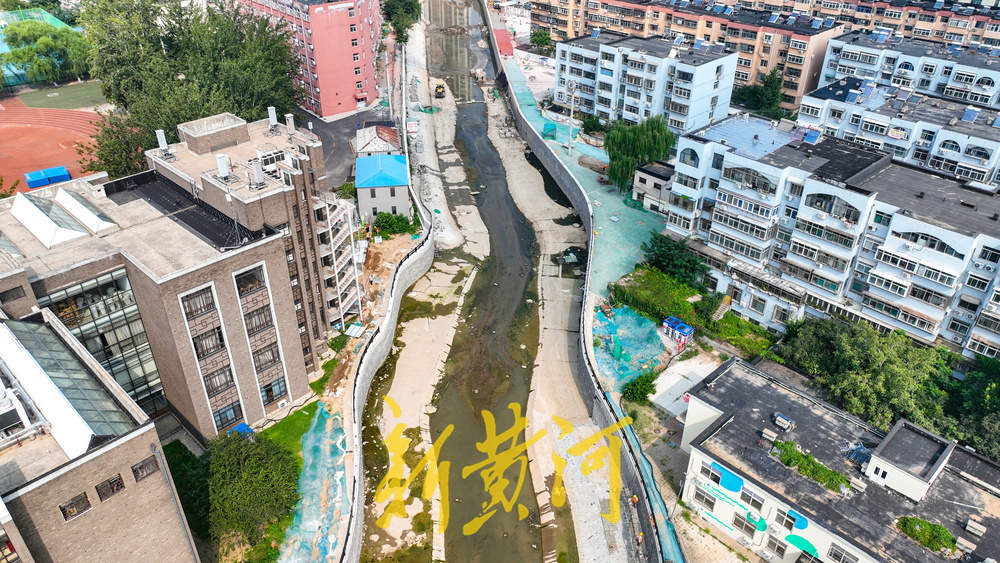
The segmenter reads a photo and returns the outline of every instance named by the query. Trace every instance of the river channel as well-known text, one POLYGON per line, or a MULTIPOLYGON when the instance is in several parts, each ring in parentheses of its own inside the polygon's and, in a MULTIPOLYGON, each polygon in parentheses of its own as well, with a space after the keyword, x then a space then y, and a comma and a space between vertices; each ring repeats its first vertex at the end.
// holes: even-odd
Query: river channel
MULTIPOLYGON (((441 459, 452 462, 449 498, 450 522, 445 535, 445 555, 449 561, 476 562, 541 561, 538 509, 527 464, 513 463, 503 475, 510 482, 503 496, 515 501, 509 513, 496 504, 497 512, 473 535, 464 535, 462 526, 478 517, 491 500, 478 470, 462 479, 462 469, 486 458, 475 446, 487 436, 481 411, 486 409, 495 415, 498 434, 510 428, 515 420, 507 405, 520 404, 521 415, 525 417, 532 365, 525 364, 512 339, 534 310, 524 305, 529 296, 533 296, 535 235, 529 223, 516 207, 509 193, 501 158, 487 136, 487 116, 482 91, 469 74, 472 68, 481 68, 490 79, 495 75, 481 32, 482 17, 475 2, 431 0, 423 5, 430 20, 426 37, 428 69, 432 77, 445 80, 458 101, 456 143, 471 189, 447 189, 450 205, 475 204, 489 232, 490 254, 465 300, 463 320, 455 336, 439 392, 436 413, 429 419, 434 440, 450 424, 455 429, 443 447, 441 459), (527 516, 520 520, 518 504, 527 509, 527 516), (523 483, 516 499, 512 498, 518 483, 523 483)), ((499 454, 512 445, 509 441, 500 445, 499 454)), ((517 439, 523 444, 523 433, 517 439)))

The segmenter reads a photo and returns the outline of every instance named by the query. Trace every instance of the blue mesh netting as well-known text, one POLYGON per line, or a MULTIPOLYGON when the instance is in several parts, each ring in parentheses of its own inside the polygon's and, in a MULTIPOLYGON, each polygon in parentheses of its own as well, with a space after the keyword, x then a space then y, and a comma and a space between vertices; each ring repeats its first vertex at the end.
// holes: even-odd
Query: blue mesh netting
POLYGON ((593 330, 595 342, 600 343, 595 348, 595 355, 602 383, 609 389, 619 390, 628 381, 654 368, 666 360, 666 347, 656 332, 658 328, 656 324, 627 307, 614 308, 611 319, 599 310, 595 315, 593 330))
POLYGON ((296 505, 293 521, 286 533, 279 562, 324 561, 336 551, 338 531, 342 516, 348 514, 349 504, 346 492, 344 452, 345 448, 345 435, 339 416, 331 417, 322 403, 309 429, 303 437, 303 468, 299 478, 298 491, 302 500, 296 505))

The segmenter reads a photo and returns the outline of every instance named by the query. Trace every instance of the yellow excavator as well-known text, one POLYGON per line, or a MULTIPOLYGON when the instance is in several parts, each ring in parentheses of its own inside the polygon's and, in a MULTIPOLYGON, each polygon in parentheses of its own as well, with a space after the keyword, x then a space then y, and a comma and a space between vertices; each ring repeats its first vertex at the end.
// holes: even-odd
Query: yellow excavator
POLYGON ((435 88, 435 98, 436 98, 440 99, 445 97, 445 88, 443 84, 438 84, 435 88))

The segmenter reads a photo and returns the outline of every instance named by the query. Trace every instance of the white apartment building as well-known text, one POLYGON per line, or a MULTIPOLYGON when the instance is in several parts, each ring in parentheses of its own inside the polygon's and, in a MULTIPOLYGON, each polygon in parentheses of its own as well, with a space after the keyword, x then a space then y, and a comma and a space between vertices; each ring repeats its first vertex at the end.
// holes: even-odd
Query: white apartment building
POLYGON ((690 391, 680 449, 690 454, 681 496, 689 508, 722 533, 731 536, 767 561, 795 563, 833 562, 837 563, 987 561, 1000 557, 999 465, 901 418, 887 434, 802 391, 780 372, 767 373, 734 359, 708 376, 690 391), (929 550, 899 531, 898 518, 915 517, 944 526, 957 540, 955 557, 929 550), (841 474, 843 482, 831 489, 781 462, 778 453, 790 447, 812 456, 822 465, 841 474))
POLYGON ((853 31, 829 41, 819 87, 845 77, 856 77, 867 80, 872 80, 881 85, 913 90, 918 93, 944 97, 986 107, 1000 108, 1000 48, 976 44, 962 45, 958 38, 950 44, 921 39, 904 39, 886 30, 872 33, 853 31))
POLYGON ((736 53, 725 53, 722 45, 713 45, 699 40, 692 44, 684 43, 682 37, 672 42, 656 38, 632 37, 613 32, 596 31, 591 35, 560 42, 556 50, 556 83, 553 94, 556 103, 570 107, 569 83, 576 83, 574 108, 599 117, 604 123, 621 119, 628 123, 637 123, 652 116, 665 115, 671 130, 681 133, 696 129, 723 118, 727 115, 733 87, 737 58, 736 53))
POLYGON ((325 294, 326 306, 329 313, 330 327, 337 330, 345 330, 345 319, 355 313, 360 313, 362 292, 358 277, 361 272, 355 242, 352 237, 357 230, 355 219, 356 208, 351 201, 339 198, 334 193, 322 192, 320 196, 314 197, 312 201, 325 294))
POLYGON ((845 139, 886 152, 898 161, 930 168, 978 184, 981 189, 995 190, 1000 178, 1000 112, 946 99, 918 94, 912 91, 883 86, 854 77, 848 77, 829 84, 806 95, 799 109, 798 124, 818 130, 829 136, 845 139))
POLYGON ((692 248, 703 255, 712 269, 709 285, 732 296, 732 310, 751 321, 779 332, 787 320, 830 315, 866 321, 883 330, 901 329, 923 343, 946 345, 971 357, 975 352, 996 358, 1000 352, 1000 296, 996 281, 1000 250, 1000 219, 995 193, 981 191, 929 171, 892 162, 888 155, 785 122, 777 123, 743 113, 679 138, 674 174, 665 210, 667 231, 677 237, 692 237, 692 248))

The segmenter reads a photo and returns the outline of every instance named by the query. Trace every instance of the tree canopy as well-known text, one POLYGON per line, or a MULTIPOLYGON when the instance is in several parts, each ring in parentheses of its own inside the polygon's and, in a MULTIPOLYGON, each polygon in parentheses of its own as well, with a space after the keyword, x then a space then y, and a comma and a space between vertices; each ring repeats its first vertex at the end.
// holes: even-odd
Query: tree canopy
POLYGON ((417 0, 387 0, 381 4, 385 18, 392 26, 398 43, 406 43, 408 40, 408 32, 414 23, 420 20, 422 9, 421 3, 417 0))
POLYGON ((238 433, 217 437, 209 442, 208 462, 209 516, 212 537, 219 538, 233 532, 241 535, 253 546, 260 538, 264 526, 290 512, 297 501, 298 462, 293 454, 276 442, 261 435, 249 437, 238 433))
POLYGON ((641 245, 646 261, 662 272, 672 276, 683 284, 696 288, 703 288, 703 278, 709 270, 706 264, 687 247, 687 239, 676 241, 666 235, 653 231, 649 240, 641 245))
POLYGON ((531 32, 529 43, 546 53, 551 53, 554 49, 554 47, 550 32, 546 30, 538 30, 531 32))
POLYGON ((667 158, 675 142, 675 137, 668 127, 665 118, 661 115, 648 119, 636 125, 628 125, 623 122, 615 122, 605 135, 605 147, 609 156, 609 163, 607 169, 608 178, 623 191, 627 190, 631 183, 636 166, 667 158))
POLYGON ((105 170, 113 178, 138 172, 145 168, 142 150, 155 146, 155 129, 163 129, 171 143, 177 140, 176 124, 224 112, 232 113, 250 121, 265 118, 267 106, 274 106, 280 114, 293 110, 302 99, 303 92, 290 77, 300 61, 288 42, 287 30, 283 22, 275 24, 229 5, 219 7, 213 4, 205 10, 182 7, 178 0, 85 0, 80 20, 94 45, 91 55, 91 75, 100 79, 105 97, 117 106, 115 112, 101 114, 94 142, 81 146, 85 169, 93 171, 105 170))
POLYGON ((0 0, 0 11, 11 11, 37 8, 42 9, 58 19, 69 25, 74 25, 77 14, 71 9, 64 9, 59 0, 0 0))
POLYGON ((759 84, 752 84, 735 89, 732 96, 733 102, 744 106, 752 110, 759 112, 775 119, 779 119, 786 114, 780 106, 782 99, 782 75, 776 68, 762 78, 759 84))
POLYGON ((4 30, 4 40, 10 49, 8 52, 0 54, 0 63, 9 64, 23 71, 31 82, 53 82, 70 79, 81 79, 89 73, 88 53, 90 46, 82 34, 67 27, 58 28, 50 24, 33 20, 24 20, 9 24, 4 30))
POLYGON ((957 355, 944 349, 918 346, 900 330, 884 335, 865 323, 850 323, 835 319, 808 319, 787 325, 787 332, 778 352, 789 366, 812 376, 812 383, 825 391, 827 398, 845 410, 886 431, 898 418, 906 418, 946 437, 967 443, 986 456, 1000 461, 1000 362, 979 356, 975 367, 961 380, 952 377, 952 366, 957 360, 957 355))

